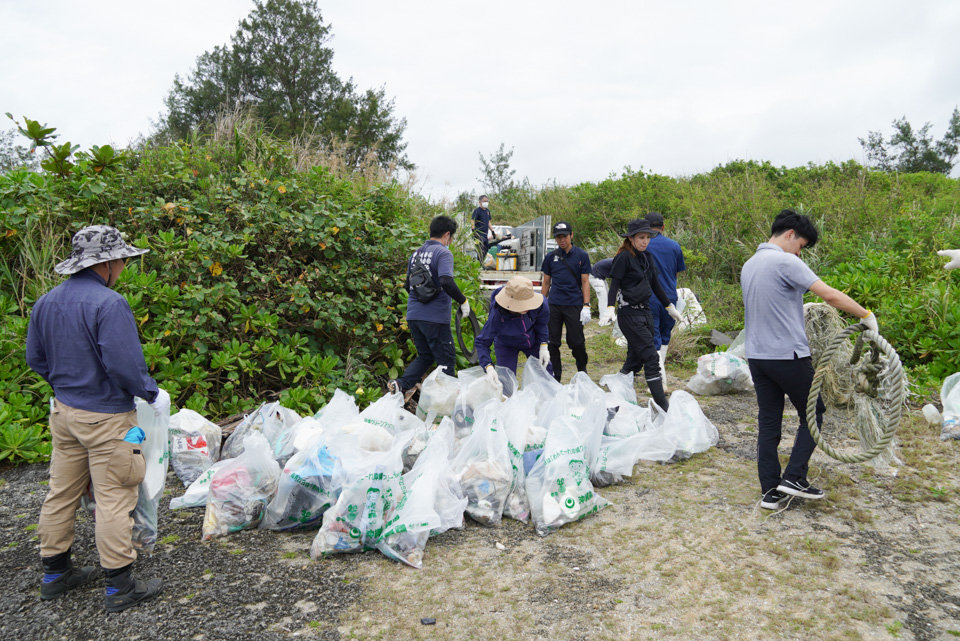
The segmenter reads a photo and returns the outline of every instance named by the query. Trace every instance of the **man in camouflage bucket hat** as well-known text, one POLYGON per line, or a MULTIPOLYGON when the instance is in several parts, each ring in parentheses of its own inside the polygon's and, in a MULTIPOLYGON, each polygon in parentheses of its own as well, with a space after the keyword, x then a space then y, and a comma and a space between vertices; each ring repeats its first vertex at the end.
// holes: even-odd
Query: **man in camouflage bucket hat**
POLYGON ((140 447, 145 435, 138 426, 134 395, 168 411, 170 398, 149 375, 132 310, 124 297, 111 289, 119 278, 127 258, 142 255, 149 250, 128 246, 117 229, 103 224, 82 228, 73 238, 71 255, 54 269, 71 277, 40 298, 34 306, 28 328, 26 355, 27 364, 53 387, 55 398, 49 421, 53 447, 50 466, 49 490, 42 507, 39 521, 40 551, 44 572, 40 593, 42 600, 54 599, 97 578, 95 567, 74 568, 71 558, 76 510, 88 484, 92 484, 97 502, 95 539, 106 582, 105 606, 108 612, 120 611, 158 595, 162 589, 161 579, 135 580, 130 569, 137 556, 132 541, 133 512, 138 500, 138 487, 145 475, 145 461, 140 447))
POLYGON ((55 271, 60 274, 70 275, 97 264, 138 256, 147 253, 149 249, 140 249, 127 244, 123 239, 122 234, 116 228, 104 225, 94 225, 83 228, 74 235, 72 241, 72 252, 68 258, 55 266, 55 271))

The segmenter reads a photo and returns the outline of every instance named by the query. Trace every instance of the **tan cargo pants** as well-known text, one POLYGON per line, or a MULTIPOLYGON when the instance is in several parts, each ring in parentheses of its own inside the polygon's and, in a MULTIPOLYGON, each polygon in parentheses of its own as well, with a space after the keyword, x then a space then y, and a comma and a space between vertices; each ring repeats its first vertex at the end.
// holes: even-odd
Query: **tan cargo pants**
POLYGON ((137 424, 136 411, 118 414, 98 413, 75 409, 56 401, 49 421, 53 447, 50 466, 49 491, 42 506, 38 528, 41 547, 41 557, 49 557, 65 552, 71 548, 75 535, 75 517, 81 498, 91 480, 96 500, 96 516, 95 535, 101 566, 106 569, 118 569, 130 564, 138 558, 131 542, 133 520, 132 515, 138 501, 138 486, 145 476, 145 462, 140 446, 123 440, 128 430, 137 424))

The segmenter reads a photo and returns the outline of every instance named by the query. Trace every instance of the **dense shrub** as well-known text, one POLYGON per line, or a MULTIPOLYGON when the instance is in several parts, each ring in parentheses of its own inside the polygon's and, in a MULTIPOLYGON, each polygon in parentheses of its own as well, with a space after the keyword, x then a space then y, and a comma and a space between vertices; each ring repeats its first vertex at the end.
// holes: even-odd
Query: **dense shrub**
MULTIPOLYGON (((287 406, 304 413, 316 411, 339 386, 366 402, 379 396, 384 380, 396 376, 411 356, 405 319, 406 295, 401 288, 407 255, 426 238, 427 221, 437 211, 393 181, 340 178, 320 165, 298 172, 293 148, 259 133, 253 141, 240 138, 227 144, 211 141, 145 149, 99 171, 89 157, 79 155, 69 174, 16 172, 0 177, 0 369, 0 412, 6 411, 22 430, 45 423, 49 387, 26 368, 23 352, 28 314, 35 300, 59 280, 51 268, 68 253, 71 234, 87 224, 111 224, 127 234, 134 244, 152 250, 127 266, 116 288, 128 299, 138 324, 151 373, 178 405, 197 410, 215 420, 250 409, 263 399, 278 397, 287 406)), ((456 260, 461 283, 476 280, 476 262, 456 260)))

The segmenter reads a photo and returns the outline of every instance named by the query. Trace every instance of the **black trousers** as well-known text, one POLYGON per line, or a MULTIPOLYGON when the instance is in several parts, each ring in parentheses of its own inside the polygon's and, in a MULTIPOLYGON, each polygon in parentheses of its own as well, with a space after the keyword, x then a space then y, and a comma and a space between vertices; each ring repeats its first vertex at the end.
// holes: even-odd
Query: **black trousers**
POLYGON ((548 348, 554 377, 557 381, 561 380, 562 368, 560 350, 562 332, 565 325, 567 344, 574 356, 578 371, 585 372, 588 360, 582 323, 580 321, 581 306, 551 305, 549 307, 548 332, 548 348))
MULTIPOLYGON (((808 463, 816 445, 809 431, 806 415, 807 400, 814 375, 814 370, 810 356, 791 360, 775 360, 749 359, 748 363, 754 382, 758 405, 758 439, 757 444, 758 474, 762 492, 776 488, 781 480, 781 469, 777 450, 782 436, 782 421, 786 395, 799 413, 799 427, 787 466, 782 478, 795 481, 805 480, 808 472, 808 463)), ((818 396, 816 414, 818 427, 822 425, 825 408, 822 399, 818 396)))
POLYGON ((641 310, 622 306, 618 315, 618 320, 621 331, 627 340, 627 356, 620 373, 632 373, 637 376, 642 368, 648 388, 655 402, 665 410, 669 407, 668 400, 664 392, 659 363, 659 357, 655 344, 653 322, 650 310, 641 310))
POLYGON ((455 350, 451 331, 449 323, 437 323, 425 321, 409 320, 408 324, 417 353, 417 357, 408 366, 401 377, 396 380, 404 391, 413 388, 431 368, 434 363, 445 368, 445 373, 451 376, 455 376, 455 350))

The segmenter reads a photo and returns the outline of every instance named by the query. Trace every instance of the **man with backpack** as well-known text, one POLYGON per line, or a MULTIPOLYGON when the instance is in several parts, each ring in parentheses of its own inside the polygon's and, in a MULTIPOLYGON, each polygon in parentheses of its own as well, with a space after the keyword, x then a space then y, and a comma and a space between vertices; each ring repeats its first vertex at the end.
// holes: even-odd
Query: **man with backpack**
POLYGON ((591 319, 589 278, 591 274, 591 266, 589 256, 586 251, 572 244, 572 226, 563 220, 553 225, 553 232, 558 248, 545 256, 541 270, 543 274, 542 295, 549 300, 548 346, 554 378, 560 382, 562 367, 560 353, 561 336, 565 325, 568 345, 573 353, 578 371, 586 371, 588 359, 583 328, 591 319))
POLYGON ((414 252, 408 262, 407 275, 404 285, 409 294, 406 318, 418 356, 406 369, 400 378, 389 381, 387 385, 388 392, 401 394, 413 388, 435 363, 445 369, 445 373, 451 376, 455 375, 455 353, 452 333, 450 327, 451 301, 457 301, 464 317, 470 314, 469 304, 453 279, 454 269, 453 256, 448 248, 457 229, 458 225, 451 217, 441 215, 434 218, 429 227, 430 239, 414 252))

